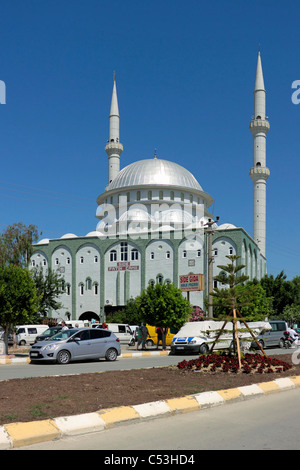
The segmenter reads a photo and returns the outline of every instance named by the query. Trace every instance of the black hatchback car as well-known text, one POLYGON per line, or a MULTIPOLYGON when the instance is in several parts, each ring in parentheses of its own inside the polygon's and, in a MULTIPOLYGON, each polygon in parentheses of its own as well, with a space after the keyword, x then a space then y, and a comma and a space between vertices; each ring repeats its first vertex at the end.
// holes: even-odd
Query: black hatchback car
POLYGON ((50 327, 46 330, 40 335, 36 337, 35 342, 42 341, 44 341, 53 336, 57 333, 61 331, 62 327, 61 325, 56 325, 58 326, 50 327))

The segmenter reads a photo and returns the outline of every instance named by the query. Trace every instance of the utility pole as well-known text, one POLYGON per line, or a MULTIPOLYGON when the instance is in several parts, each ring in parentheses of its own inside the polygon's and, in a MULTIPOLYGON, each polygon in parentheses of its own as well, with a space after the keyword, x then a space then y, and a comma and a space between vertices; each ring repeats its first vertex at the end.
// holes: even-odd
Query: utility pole
POLYGON ((208 304, 209 302, 208 311, 208 317, 213 319, 213 313, 212 298, 211 293, 213 289, 213 263, 214 259, 212 251, 212 235, 215 233, 212 227, 215 223, 219 221, 219 217, 217 216, 215 221, 209 218, 207 223, 204 225, 208 228, 205 229, 207 237, 207 277, 208 299, 208 304))

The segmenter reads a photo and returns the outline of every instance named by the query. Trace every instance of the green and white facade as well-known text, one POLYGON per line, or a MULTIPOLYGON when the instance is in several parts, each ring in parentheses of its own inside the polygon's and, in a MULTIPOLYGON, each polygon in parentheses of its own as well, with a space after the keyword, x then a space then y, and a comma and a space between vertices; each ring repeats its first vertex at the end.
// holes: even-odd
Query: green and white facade
MULTIPOLYGON (((64 279, 64 292, 60 298, 64 308, 52 313, 52 317, 64 319, 98 319, 103 322, 108 311, 114 308, 124 306, 130 298, 134 298, 151 283, 173 282, 178 287, 180 275, 203 273, 205 280, 205 291, 190 292, 190 303, 204 308, 204 298, 207 294, 207 242, 206 223, 211 216, 209 209, 213 198, 206 193, 191 173, 181 165, 156 157, 136 162, 120 170, 120 156, 124 148, 119 139, 119 113, 115 78, 109 118, 109 139, 105 148, 108 158, 108 184, 97 200, 98 206, 96 216, 99 220, 96 230, 82 237, 69 233, 58 239, 43 239, 36 244, 31 259, 31 266, 41 265, 45 270, 49 268, 59 271, 64 279)), ((259 246, 243 229, 227 223, 219 226, 215 223, 213 227, 213 275, 217 275, 219 271, 218 265, 228 264, 227 254, 239 254, 241 263, 246 265, 244 271, 251 278, 259 279, 266 274, 266 258, 259 246)))

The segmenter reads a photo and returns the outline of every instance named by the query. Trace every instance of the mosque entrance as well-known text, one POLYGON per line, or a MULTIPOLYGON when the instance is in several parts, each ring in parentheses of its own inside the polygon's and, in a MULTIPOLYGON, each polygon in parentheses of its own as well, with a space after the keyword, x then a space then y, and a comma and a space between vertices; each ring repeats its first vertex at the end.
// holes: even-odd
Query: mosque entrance
POLYGON ((92 321, 93 319, 98 322, 100 322, 100 316, 95 313, 91 311, 87 311, 80 315, 79 320, 85 320, 92 321))

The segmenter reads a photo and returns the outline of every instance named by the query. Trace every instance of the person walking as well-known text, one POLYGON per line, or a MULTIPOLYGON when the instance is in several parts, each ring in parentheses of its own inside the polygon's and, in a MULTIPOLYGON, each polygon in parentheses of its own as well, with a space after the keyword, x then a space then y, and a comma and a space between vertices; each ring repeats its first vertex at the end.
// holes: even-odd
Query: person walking
POLYGON ((163 344, 162 331, 160 327, 158 327, 156 328, 157 338, 157 350, 159 346, 160 341, 162 344, 163 347, 163 344))
POLYGON ((136 349, 138 350, 139 345, 142 343, 142 332, 141 327, 140 325, 137 331, 137 345, 136 349))
POLYGON ((146 348, 146 343, 149 332, 148 331, 148 327, 147 329, 146 325, 142 325, 141 327, 142 339, 142 349, 145 350, 146 348))

